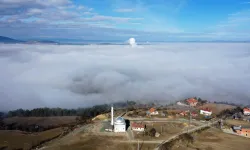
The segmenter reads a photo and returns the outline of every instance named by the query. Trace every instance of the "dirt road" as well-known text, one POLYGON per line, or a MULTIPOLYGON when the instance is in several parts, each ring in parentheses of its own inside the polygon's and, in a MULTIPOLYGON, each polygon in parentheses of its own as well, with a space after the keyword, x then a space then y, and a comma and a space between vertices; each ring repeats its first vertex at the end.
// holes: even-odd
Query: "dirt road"
POLYGON ((134 135, 132 130, 131 129, 131 125, 127 130, 127 136, 129 140, 129 141, 134 140, 134 135))
MULTIPOLYGON (((151 122, 168 122, 179 123, 183 123, 187 122, 185 123, 189 122, 189 120, 181 118, 177 119, 160 118, 135 118, 128 117, 124 118, 127 119, 131 121, 136 121, 151 122)), ((206 123, 205 121, 205 123, 200 121, 194 120, 190 121, 199 125, 202 125, 206 123)))
POLYGON ((181 135, 187 133, 191 133, 204 128, 207 127, 208 127, 214 124, 218 123, 218 121, 214 121, 209 123, 208 123, 201 126, 199 126, 189 130, 183 131, 177 134, 172 136, 166 140, 162 142, 162 143, 157 146, 158 147, 154 149, 156 150, 159 150, 160 147, 166 143, 172 140, 177 138, 181 135))

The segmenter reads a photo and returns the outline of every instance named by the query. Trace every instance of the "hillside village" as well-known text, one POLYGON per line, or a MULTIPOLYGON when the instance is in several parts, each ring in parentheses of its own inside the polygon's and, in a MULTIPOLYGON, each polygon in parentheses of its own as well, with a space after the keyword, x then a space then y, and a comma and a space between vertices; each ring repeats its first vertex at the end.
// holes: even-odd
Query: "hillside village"
POLYGON ((250 135, 245 133, 249 132, 250 123, 249 108, 240 108, 232 105, 212 103, 205 100, 194 98, 188 98, 188 99, 181 101, 176 102, 175 104, 164 106, 157 106, 151 105, 151 107, 144 105, 137 105, 134 109, 130 111, 122 112, 114 119, 112 110, 116 109, 111 107, 111 116, 109 113, 100 115, 94 118, 94 120, 103 120, 102 125, 100 125, 100 131, 104 131, 103 134, 106 135, 114 136, 114 134, 127 136, 127 137, 131 143, 139 141, 158 143, 156 147, 164 147, 164 140, 172 137, 176 135, 195 132, 204 128, 208 127, 213 126, 224 132, 224 133, 233 134, 246 137, 250 137, 250 135), (243 122, 249 126, 237 126, 237 124, 230 124, 232 121, 240 123, 243 122), (109 118, 112 120, 109 123, 109 118))
MULTIPOLYGON (((74 143, 84 142, 80 139, 84 138, 89 139, 90 137, 101 138, 103 137, 107 141, 110 137, 116 146, 117 143, 136 143, 131 147, 143 146, 141 142, 146 143, 147 148, 163 148, 167 145, 169 141, 175 141, 183 135, 189 134, 191 135, 211 127, 221 131, 226 134, 240 136, 246 138, 250 138, 250 108, 246 107, 239 107, 232 105, 215 103, 204 100, 200 98, 192 97, 166 106, 154 104, 141 104, 134 102, 130 102, 130 104, 124 106, 123 104, 118 107, 118 105, 110 105, 110 108, 108 112, 102 113, 94 117, 90 121, 77 125, 69 131, 65 132, 59 136, 57 134, 55 141, 59 140, 61 144, 63 141, 71 139, 70 141, 74 143), (79 136, 82 138, 75 138, 79 136)), ((37 146, 49 149, 58 149, 52 142, 51 142, 37 146)), ((88 142, 84 144, 94 146, 93 143, 88 142)), ((64 144, 60 145, 63 147, 64 144)))
MULTIPOLYGON (((164 107, 160 106, 150 107, 145 107, 141 106, 132 111, 130 111, 116 118, 114 124, 111 123, 111 128, 107 129, 104 129, 105 131, 123 133, 129 133, 132 135, 130 139, 142 140, 144 141, 149 139, 160 140, 164 139, 168 137, 177 133, 194 129, 205 124, 211 123, 226 133, 228 133, 246 137, 250 137, 248 133, 250 128, 250 108, 245 108, 241 109, 235 106, 223 104, 218 104, 205 101, 200 99, 194 98, 189 98, 185 100, 176 102, 177 103, 173 105, 164 107), (243 121, 249 126, 237 126, 233 124, 228 124, 232 121, 243 121), (129 124, 126 124, 126 119, 129 124), (168 126, 171 124, 172 127, 168 126), (165 131, 168 130, 168 133, 165 131), (126 130, 123 129, 126 128, 126 130)), ((112 121, 112 114, 111 119, 112 121)))

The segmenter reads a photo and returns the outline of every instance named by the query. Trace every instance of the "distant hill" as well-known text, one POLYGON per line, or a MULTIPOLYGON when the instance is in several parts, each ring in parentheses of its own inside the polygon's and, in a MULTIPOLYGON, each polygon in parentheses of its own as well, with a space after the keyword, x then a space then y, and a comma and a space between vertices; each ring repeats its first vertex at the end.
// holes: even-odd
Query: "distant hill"
POLYGON ((42 43, 47 44, 58 44, 58 42, 47 40, 35 40, 23 41, 15 39, 10 38, 8 37, 0 36, 0 43, 11 43, 9 44, 14 43, 21 43, 34 44, 38 44, 42 43))
POLYGON ((20 43, 24 42, 24 41, 13 39, 8 37, 0 36, 0 43, 20 43))
POLYGON ((36 40, 32 41, 28 41, 24 43, 36 44, 38 43, 51 44, 58 44, 58 42, 47 40, 36 40))

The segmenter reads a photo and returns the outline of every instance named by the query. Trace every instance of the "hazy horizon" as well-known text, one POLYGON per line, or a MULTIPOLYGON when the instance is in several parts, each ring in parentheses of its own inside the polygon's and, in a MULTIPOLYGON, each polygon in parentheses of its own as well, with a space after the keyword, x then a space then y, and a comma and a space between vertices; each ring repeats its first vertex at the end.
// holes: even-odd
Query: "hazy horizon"
POLYGON ((98 104, 130 100, 147 101, 152 101, 157 100, 165 103, 190 97, 195 96, 212 101, 225 101, 245 104, 249 104, 250 94, 250 86, 248 82, 250 78, 250 43, 167 43, 169 44, 141 45, 132 48, 127 45, 57 45, 35 44, 0 44, 0 67, 1 71, 0 94, 0 110, 7 110, 20 108, 29 109, 37 107, 58 107, 69 108, 86 107, 98 104))
MULTIPOLYGON (((27 37, 23 38, 18 38, 11 36, 2 36, 4 37, 11 38, 17 40, 24 41, 22 42, 37 41, 49 41, 56 42, 59 44, 63 44, 67 45, 70 44, 74 45, 83 44, 98 44, 102 43, 117 44, 127 44, 127 39, 118 39, 114 40, 100 39, 88 40, 90 39, 80 39, 62 38, 55 38, 57 39, 51 38, 31 38, 27 37)), ((137 39, 137 44, 142 45, 147 44, 172 43, 187 43, 191 42, 198 43, 218 43, 216 42, 223 43, 250 43, 250 40, 235 39, 233 40, 225 40, 219 39, 221 40, 211 39, 199 39, 201 40, 195 39, 197 40, 191 39, 187 39, 183 40, 177 39, 173 40, 171 39, 153 40, 149 40, 137 39)), ((29 43, 27 44, 32 44, 30 43, 29 43)), ((1 44, 1 40, 0 42, 1 44)), ((6 44, 5 42, 4 44, 6 44)), ((12 44, 14 44, 13 42, 12 44)), ((52 42, 51 44, 53 44, 52 42)))

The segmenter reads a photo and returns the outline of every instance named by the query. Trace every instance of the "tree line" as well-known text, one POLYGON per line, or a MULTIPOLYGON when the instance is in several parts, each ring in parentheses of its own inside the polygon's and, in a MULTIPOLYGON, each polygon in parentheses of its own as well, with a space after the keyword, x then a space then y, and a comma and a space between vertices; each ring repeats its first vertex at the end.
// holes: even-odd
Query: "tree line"
POLYGON ((0 112, 0 127, 3 126, 4 122, 3 124, 4 113, 2 112, 0 112))
POLYGON ((234 115, 236 113, 242 112, 242 108, 241 107, 237 107, 233 109, 226 109, 221 112, 217 115, 217 117, 222 118, 232 117, 232 115, 234 115))
MULTIPOLYGON (((92 107, 84 108, 71 109, 55 108, 36 108, 31 110, 19 109, 10 111, 7 113, 7 117, 41 117, 60 116, 80 116, 84 118, 90 118, 103 113, 109 112, 110 110, 111 105, 109 104, 104 104, 100 105, 96 105, 92 107)), ((113 104, 115 108, 124 108, 129 107, 136 104, 136 102, 132 101, 128 101, 126 102, 118 102, 113 104)))
POLYGON ((105 104, 103 105, 97 105, 92 107, 86 108, 69 109, 57 108, 37 108, 30 110, 19 109, 10 111, 7 113, 7 117, 41 117, 60 116, 84 116, 88 117, 95 116, 99 114, 110 110, 109 105, 105 104))
POLYGON ((243 105, 230 102, 223 101, 225 102, 221 101, 219 102, 215 101, 213 102, 216 104, 224 104, 228 105, 237 106, 235 107, 243 106, 243 105))

